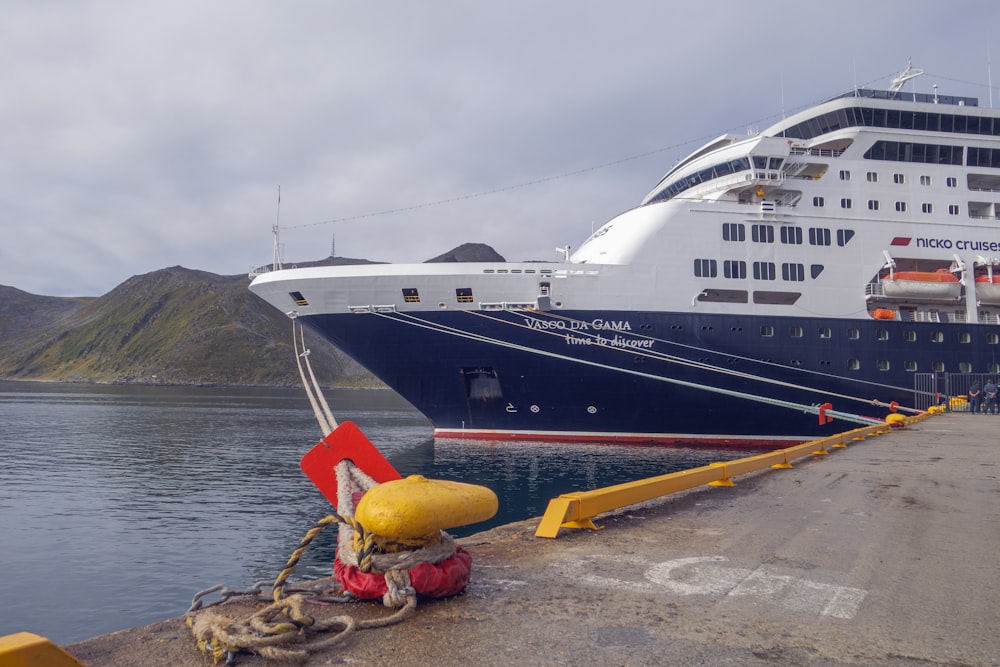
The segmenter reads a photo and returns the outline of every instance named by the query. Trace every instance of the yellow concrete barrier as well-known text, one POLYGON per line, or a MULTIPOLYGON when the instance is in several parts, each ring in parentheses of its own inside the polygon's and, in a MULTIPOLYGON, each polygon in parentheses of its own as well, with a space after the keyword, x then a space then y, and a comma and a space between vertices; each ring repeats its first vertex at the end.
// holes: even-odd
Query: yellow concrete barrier
POLYGON ((21 632, 14 634, 0 637, 0 667, 85 667, 83 663, 44 637, 28 632, 21 632))
MULTIPOLYGON (((564 494, 550 501, 535 533, 536 537, 555 538, 561 528, 597 528, 592 519, 599 514, 703 485, 720 486, 733 486, 732 477, 771 467, 775 469, 790 468, 791 462, 799 458, 829 454, 827 448, 845 448, 848 441, 861 441, 870 437, 891 432, 893 428, 884 424, 875 424, 775 451, 672 473, 660 476, 598 489, 564 494)), ((923 420, 935 413, 927 412, 905 418, 899 425, 903 426, 923 420)))

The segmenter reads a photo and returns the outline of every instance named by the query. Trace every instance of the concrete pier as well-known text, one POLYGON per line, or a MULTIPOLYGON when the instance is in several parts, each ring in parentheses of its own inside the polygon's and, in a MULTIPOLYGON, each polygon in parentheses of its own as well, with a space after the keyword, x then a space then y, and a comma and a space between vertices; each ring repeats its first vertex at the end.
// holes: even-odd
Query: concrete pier
MULTIPOLYGON (((597 518, 601 530, 563 530, 555 540, 533 537, 538 520, 520 522, 460 540, 473 556, 473 579, 465 594, 449 600, 421 601, 412 617, 393 627, 356 631, 342 643, 309 657, 305 665, 810 665, 973 666, 1000 663, 1000 417, 952 412, 797 463, 789 470, 770 470, 735 478, 735 488, 703 487, 597 518)), ((213 661, 199 652, 181 618, 71 644, 65 649, 90 666, 209 666, 213 661)), ((316 618, 347 614, 360 618, 389 615, 377 602, 315 607, 316 618)), ((254 605, 242 602, 221 607, 229 614, 252 613, 254 605)), ((240 654, 238 665, 276 665, 258 656, 240 654)))

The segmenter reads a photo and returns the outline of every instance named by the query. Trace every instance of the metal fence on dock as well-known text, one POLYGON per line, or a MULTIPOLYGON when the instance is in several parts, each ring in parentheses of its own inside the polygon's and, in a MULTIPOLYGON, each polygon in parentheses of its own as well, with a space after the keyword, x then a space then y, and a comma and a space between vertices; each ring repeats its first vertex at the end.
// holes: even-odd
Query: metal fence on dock
POLYGON ((1000 375, 987 373, 914 373, 914 407, 924 410, 933 405, 945 405, 949 410, 969 412, 970 406, 967 398, 969 389, 974 382, 978 382, 981 388, 991 381, 996 385, 1000 380, 1000 375))

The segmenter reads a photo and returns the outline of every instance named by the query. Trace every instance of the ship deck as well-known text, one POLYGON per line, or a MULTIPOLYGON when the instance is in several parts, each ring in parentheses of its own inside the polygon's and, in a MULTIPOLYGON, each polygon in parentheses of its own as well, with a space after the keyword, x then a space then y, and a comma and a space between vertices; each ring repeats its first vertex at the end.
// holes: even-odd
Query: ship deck
MULTIPOLYGON (((951 412, 822 456, 799 460, 791 470, 771 470, 735 478, 735 488, 701 488, 598 518, 604 530, 563 530, 557 539, 534 538, 537 519, 516 523, 460 540, 473 556, 473 579, 465 594, 449 600, 421 601, 414 616, 393 627, 357 631, 344 642, 310 658, 305 664, 569 665, 592 664, 651 665, 667 664, 954 665, 994 665, 1000 649, 996 625, 996 555, 1000 550, 1000 505, 997 501, 1000 449, 994 440, 1000 417, 951 412)), ((148 665, 203 666, 212 662, 198 651, 181 618, 71 644, 66 649, 90 666, 148 665)), ((388 614, 380 604, 361 603, 315 608, 317 618, 345 613, 361 618, 388 614)), ((281 665, 256 656, 240 655, 237 665, 281 665)), ((228 603, 230 613, 249 603, 228 603)))

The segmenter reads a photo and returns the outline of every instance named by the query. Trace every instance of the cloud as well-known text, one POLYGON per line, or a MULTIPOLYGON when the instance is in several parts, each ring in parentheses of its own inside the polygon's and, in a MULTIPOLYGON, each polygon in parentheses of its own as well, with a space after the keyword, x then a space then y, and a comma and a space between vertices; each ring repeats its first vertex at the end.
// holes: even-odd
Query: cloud
MULTIPOLYGON (((489 243, 509 259, 554 259, 556 245, 578 245, 594 226, 638 202, 671 165, 699 144, 723 132, 765 127, 782 114, 877 78, 882 85, 911 58, 930 73, 920 85, 986 98, 987 28, 978 39, 952 8, 909 11, 911 3, 846 3, 817 20, 818 8, 785 1, 754 8, 738 2, 677 6, 651 0, 627 3, 572 2, 483 4, 454 2, 360 3, 236 1, 155 3, 51 2, 8 2, 0 32, 4 95, 0 105, 0 208, 5 238, 0 247, 0 283, 50 295, 101 295, 132 275, 176 264, 221 273, 239 273, 269 260, 279 185, 286 261, 326 257, 335 238, 338 255, 393 261, 422 261, 469 240, 489 243)), ((962 5, 984 27, 1000 14, 993 2, 962 5)))

